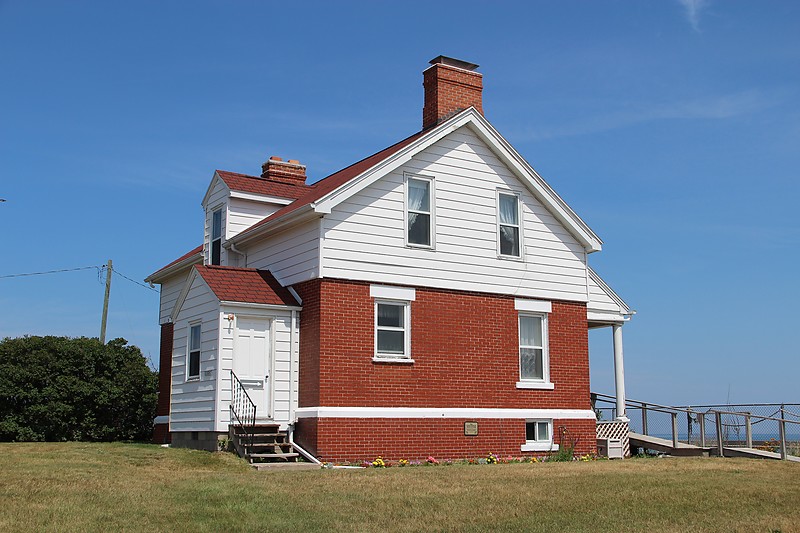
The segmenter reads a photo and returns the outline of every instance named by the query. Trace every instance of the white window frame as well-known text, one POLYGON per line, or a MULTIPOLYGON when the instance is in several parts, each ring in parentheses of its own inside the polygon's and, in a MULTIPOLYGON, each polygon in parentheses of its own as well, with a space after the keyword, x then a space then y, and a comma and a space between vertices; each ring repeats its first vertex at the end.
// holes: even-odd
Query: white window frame
POLYGON ((405 245, 408 247, 434 250, 436 237, 435 224, 435 180, 433 176, 429 176, 409 173, 404 173, 404 235, 405 245), (429 215, 429 239, 430 245, 409 242, 409 233, 410 229, 409 222, 409 213, 425 214, 429 215), (429 210, 428 212, 409 209, 409 183, 411 179, 415 180, 428 182, 429 190, 429 210))
POLYGON ((534 312, 527 310, 523 310, 518 313, 517 332, 519 380, 515 386, 520 389, 554 389, 554 384, 550 381, 549 354, 548 312, 534 312), (542 378, 524 378, 522 375, 522 348, 542 349, 542 378), (521 344, 521 322, 523 318, 538 318, 541 320, 542 332, 542 346, 524 345, 521 344))
POLYGON ((202 337, 202 322, 194 322, 189 324, 188 323, 186 349, 185 374, 185 381, 199 381, 201 374, 202 337), (198 363, 198 372, 195 376, 190 374, 191 362, 191 355, 196 352, 197 353, 198 363), (200 332, 200 345, 193 350, 192 341, 192 332, 194 328, 199 328, 200 332))
POLYGON ((411 302, 407 300, 381 298, 374 300, 374 354, 373 361, 378 362, 390 362, 413 363, 411 356, 411 302), (378 333, 379 329, 387 331, 404 331, 404 354, 386 353, 380 353, 378 349, 378 333), (403 328, 384 326, 378 326, 378 306, 382 304, 403 307, 403 328))
POLYGON ((505 189, 497 189, 496 194, 496 249, 498 258, 520 261, 524 260, 523 214, 521 198, 520 194, 511 190, 505 189), (501 226, 509 226, 518 228, 518 245, 519 255, 510 255, 501 253, 501 226), (517 203, 517 216, 518 222, 516 225, 508 224, 501 224, 500 209, 500 199, 501 195, 516 197, 517 203))
POLYGON ((222 265, 222 247, 223 207, 225 206, 219 206, 211 211, 211 219, 209 225, 209 248, 208 265, 214 265, 213 256, 214 242, 219 241, 219 265, 222 265), (220 225, 220 232, 219 237, 215 238, 214 235, 214 218, 217 213, 219 213, 220 225))
POLYGON ((529 419, 525 421, 525 436, 526 440, 525 444, 521 446, 521 451, 556 451, 559 449, 559 445, 553 442, 553 419, 529 419), (539 424, 547 424, 548 438, 546 439, 539 438, 539 424), (527 430, 528 424, 534 424, 534 432, 535 440, 527 440, 527 430))

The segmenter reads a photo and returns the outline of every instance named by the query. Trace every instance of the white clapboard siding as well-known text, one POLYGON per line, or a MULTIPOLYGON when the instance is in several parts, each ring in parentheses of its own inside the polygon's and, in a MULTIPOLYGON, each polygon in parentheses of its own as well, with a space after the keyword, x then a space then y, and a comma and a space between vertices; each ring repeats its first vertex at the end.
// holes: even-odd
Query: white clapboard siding
MULTIPOLYGON (((587 311, 590 312, 620 314, 628 313, 630 311, 625 307, 621 306, 610 294, 593 279, 593 276, 589 276, 589 301, 587 305, 587 311)), ((598 276, 595 272, 594 276, 598 276)))
MULTIPOLYGON (((216 431, 227 431, 230 418, 231 384, 230 371, 233 367, 233 360, 236 356, 234 348, 234 339, 236 332, 232 322, 227 319, 229 314, 239 314, 273 319, 269 334, 274 335, 274 351, 270 367, 270 383, 273 406, 272 411, 273 419, 285 428, 291 421, 290 414, 297 406, 298 389, 297 363, 295 359, 293 372, 290 372, 290 362, 292 358, 290 351, 291 329, 291 312, 259 309, 245 309, 241 307, 223 307, 219 316, 221 326, 220 351, 220 375, 217 407, 217 424, 216 431)), ((297 350, 299 339, 295 334, 295 350, 297 350)))
POLYGON ((415 156, 412 160, 335 207, 324 219, 323 274, 328 277, 518 295, 528 297, 582 301, 588 301, 587 275, 584 248, 507 168, 475 134, 463 127, 415 156), (435 183, 435 250, 405 247, 404 172, 434 177, 435 183), (519 193, 522 199, 524 262, 497 258, 497 207, 496 192, 498 188, 519 193))
POLYGON ((313 220, 263 238, 246 248, 247 256, 247 267, 268 270, 285 286, 315 278, 318 274, 319 258, 319 220, 313 220))
POLYGON ((160 282, 160 302, 159 323, 163 324, 169 321, 177 300, 189 276, 191 269, 187 269, 165 280, 160 282))
MULTIPOLYGON (((210 264, 210 238, 212 226, 212 216, 214 211, 218 209, 222 209, 222 230, 221 234, 224 240, 227 233, 228 220, 230 216, 229 195, 230 191, 221 179, 216 179, 207 200, 206 206, 204 232, 204 252, 205 264, 210 264)), ((221 265, 228 265, 228 253, 224 246, 221 248, 221 265)))
POLYGON ((225 234, 226 239, 230 239, 273 213, 282 207, 282 205, 230 197, 229 202, 228 221, 225 234))
POLYGON ((170 416, 170 431, 213 431, 215 424, 215 406, 218 363, 217 353, 219 328, 219 304, 216 298, 200 277, 196 275, 175 320, 172 366, 172 378, 170 416), (197 322, 201 323, 201 340, 200 380, 187 382, 186 377, 187 350, 189 325, 197 322))

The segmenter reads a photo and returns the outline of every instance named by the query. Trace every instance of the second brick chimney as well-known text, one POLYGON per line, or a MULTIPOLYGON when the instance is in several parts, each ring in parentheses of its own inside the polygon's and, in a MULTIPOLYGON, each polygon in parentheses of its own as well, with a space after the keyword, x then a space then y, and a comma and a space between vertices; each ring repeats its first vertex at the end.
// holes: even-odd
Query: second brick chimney
POLYGON ((268 180, 292 184, 296 185, 301 184, 305 184, 306 178, 306 169, 305 165, 301 165, 298 160, 291 160, 284 162, 281 157, 271 156, 268 161, 263 164, 261 177, 268 180))
POLYGON ((439 56, 430 61, 432 66, 423 72, 424 99, 423 118, 423 130, 434 126, 468 107, 472 106, 482 114, 482 74, 474 71, 479 65, 443 56, 439 56))

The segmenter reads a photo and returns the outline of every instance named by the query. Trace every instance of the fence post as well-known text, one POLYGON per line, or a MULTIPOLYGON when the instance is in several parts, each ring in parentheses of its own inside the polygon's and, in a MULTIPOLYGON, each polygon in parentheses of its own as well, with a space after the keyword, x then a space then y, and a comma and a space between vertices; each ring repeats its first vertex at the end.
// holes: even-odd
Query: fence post
POLYGON ((751 413, 747 412, 745 415, 746 442, 746 448, 753 448, 752 437, 752 430, 751 417, 751 413))
POLYGON ((687 443, 691 445, 692 439, 692 415, 693 411, 690 407, 687 411, 687 443))
POLYGON ((647 405, 646 403, 642 403, 642 433, 645 435, 649 434, 648 433, 647 412, 647 405))
POLYGON ((781 404, 780 415, 779 427, 780 433, 780 455, 782 460, 786 460, 787 458, 786 440, 785 421, 785 408, 784 404, 781 404))
POLYGON ((672 442, 673 448, 677 449, 678 445, 678 426, 677 419, 678 413, 676 412, 671 413, 672 417, 672 442))
POLYGON ((718 454, 720 457, 724 457, 724 445, 722 433, 722 414, 719 412, 715 412, 716 424, 717 437, 718 445, 718 454))
POLYGON ((698 413, 699 417, 698 420, 699 424, 700 438, 700 444, 701 448, 706 448, 705 431, 705 413, 700 412, 702 413, 698 413))

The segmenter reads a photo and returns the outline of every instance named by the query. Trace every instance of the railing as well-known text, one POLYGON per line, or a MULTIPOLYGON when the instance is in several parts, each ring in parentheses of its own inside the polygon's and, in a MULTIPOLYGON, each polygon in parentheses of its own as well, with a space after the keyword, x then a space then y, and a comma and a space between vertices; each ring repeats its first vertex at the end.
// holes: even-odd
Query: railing
POLYGON ((230 423, 236 422, 246 434, 248 445, 252 447, 255 432, 256 410, 256 406, 250 397, 242 383, 231 369, 231 379, 232 393, 230 405, 230 423))
MULTIPOLYGON (((714 448, 717 454, 724 455, 724 448, 752 448, 779 453, 784 460, 787 455, 800 455, 800 404, 761 404, 669 406, 626 399, 626 414, 630 420, 629 425, 633 432, 671 440, 674 449, 681 443, 714 448), (787 433, 787 424, 791 431, 787 433)), ((592 394, 593 404, 601 419, 612 419, 616 417, 616 397, 600 394, 592 394)))

